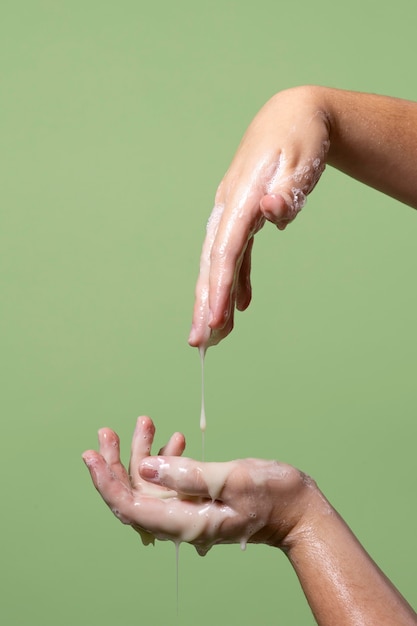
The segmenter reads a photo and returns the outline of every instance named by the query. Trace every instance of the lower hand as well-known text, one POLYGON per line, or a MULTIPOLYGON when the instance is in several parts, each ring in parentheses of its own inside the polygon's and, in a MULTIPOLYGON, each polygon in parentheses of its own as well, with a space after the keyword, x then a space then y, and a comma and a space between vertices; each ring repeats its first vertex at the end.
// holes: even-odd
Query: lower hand
POLYGON ((223 543, 264 543, 285 549, 286 538, 300 521, 307 507, 306 502, 314 489, 314 482, 291 466, 272 461, 249 459, 220 463, 200 462, 180 456, 186 445, 182 435, 176 433, 158 457, 149 456, 155 430, 150 418, 139 418, 133 438, 129 473, 120 462, 119 439, 113 431, 104 428, 99 432, 100 452, 86 451, 83 456, 97 490, 114 513, 124 524, 128 524, 141 533, 146 544, 155 537, 162 540, 183 541, 193 544, 200 554, 205 554, 213 545, 223 543))

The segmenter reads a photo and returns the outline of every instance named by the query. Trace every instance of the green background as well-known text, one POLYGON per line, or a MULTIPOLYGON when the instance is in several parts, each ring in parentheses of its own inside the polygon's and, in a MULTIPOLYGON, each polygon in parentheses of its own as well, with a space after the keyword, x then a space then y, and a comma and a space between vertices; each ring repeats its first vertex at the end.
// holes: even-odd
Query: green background
MULTIPOLYGON (((0 8, 1 416, 1 582, 0 621, 8 626, 134 626, 141 624, 300 626, 315 624, 290 565, 280 552, 261 546, 215 548, 203 559, 187 544, 180 549, 179 616, 176 612, 175 550, 171 542, 144 548, 136 534, 113 518, 93 488, 81 458, 82 450, 96 446, 96 430, 107 424, 120 434, 126 461, 136 415, 151 414, 157 425, 156 450, 175 429, 186 433, 189 455, 201 458, 199 356, 187 343, 200 249, 216 189, 250 120, 273 92, 306 82, 417 99, 415 0, 383 4, 373 0, 280 2, 276 0, 190 2, 4 0, 0 8)), ((209 351, 206 361, 207 460, 224 460, 246 456, 279 458, 311 474, 390 578, 416 607, 415 564, 416 555, 415 422, 416 221, 414 211, 328 168, 302 215, 283 233, 268 225, 257 237, 254 252, 254 300, 246 314, 238 314, 235 331, 223 344, 209 351)))

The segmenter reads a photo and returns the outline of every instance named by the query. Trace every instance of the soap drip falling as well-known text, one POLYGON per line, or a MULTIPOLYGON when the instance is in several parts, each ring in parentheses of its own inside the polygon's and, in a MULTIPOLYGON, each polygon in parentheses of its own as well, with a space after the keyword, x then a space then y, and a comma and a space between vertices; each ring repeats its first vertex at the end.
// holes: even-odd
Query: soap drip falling
POLYGON ((205 380, 204 371, 204 367, 206 348, 201 346, 199 349, 201 365, 201 404, 200 425, 200 429, 202 433, 202 458, 204 461, 205 451, 205 435, 206 425, 205 402, 205 389, 204 378, 205 380))

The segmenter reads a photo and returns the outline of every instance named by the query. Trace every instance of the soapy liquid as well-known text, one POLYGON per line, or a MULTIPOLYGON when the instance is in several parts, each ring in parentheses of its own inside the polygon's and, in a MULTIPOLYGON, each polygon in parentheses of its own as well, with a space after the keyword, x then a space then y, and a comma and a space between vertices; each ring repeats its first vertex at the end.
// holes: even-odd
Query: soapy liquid
MULTIPOLYGON (((208 488, 213 504, 218 497, 224 485, 228 471, 223 464, 216 466, 212 464, 212 472, 209 478, 208 488)), ((199 351, 200 355, 201 373, 201 402, 200 425, 202 440, 202 459, 204 462, 205 448, 205 442, 204 437, 207 424, 206 418, 205 399, 204 370, 204 364, 207 348, 204 346, 200 346, 199 351)), ((174 540, 175 550, 175 565, 176 587, 177 615, 177 620, 179 617, 179 606, 180 602, 179 591, 179 562, 180 546, 183 541, 190 542, 191 536, 184 537, 174 540)), ((211 546, 209 545, 206 547, 198 547, 197 552, 203 557, 211 546)), ((245 550, 248 538, 242 537, 240 543, 241 550, 245 550)), ((198 524, 194 523, 194 530, 198 537, 198 524)), ((206 506, 210 507, 210 503, 206 506)))
POLYGON ((206 424, 205 401, 205 385, 204 366, 206 349, 204 346, 199 348, 201 367, 201 405, 200 424, 200 428, 202 435, 202 459, 204 462, 205 454, 205 436, 206 424))
POLYGON ((181 542, 177 541, 173 543, 175 543, 176 559, 176 608, 177 620, 179 616, 179 551, 180 543, 181 542))
MULTIPOLYGON (((205 347, 200 347, 199 349, 201 368, 201 403, 200 424, 200 428, 202 435, 202 459, 204 462, 205 452, 205 435, 206 425, 205 402, 205 386, 204 365, 206 349, 205 347)), ((181 543, 181 539, 174 542, 175 546, 176 564, 176 606, 177 620, 179 616, 179 551, 181 543)))

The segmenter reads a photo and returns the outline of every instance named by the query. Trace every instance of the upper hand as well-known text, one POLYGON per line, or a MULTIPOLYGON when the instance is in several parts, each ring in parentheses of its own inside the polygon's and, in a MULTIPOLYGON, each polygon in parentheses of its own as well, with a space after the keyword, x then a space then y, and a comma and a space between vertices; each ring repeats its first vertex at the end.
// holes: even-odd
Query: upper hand
POLYGON ((206 348, 217 343, 233 329, 234 308, 245 310, 251 301, 250 267, 253 238, 267 220, 273 223, 282 230, 293 220, 304 205, 308 194, 313 190, 323 172, 329 147, 329 128, 327 119, 315 90, 307 87, 288 90, 275 95, 260 111, 250 125, 227 172, 218 188, 201 255, 200 272, 197 283, 192 327, 189 339, 190 345, 206 348))

